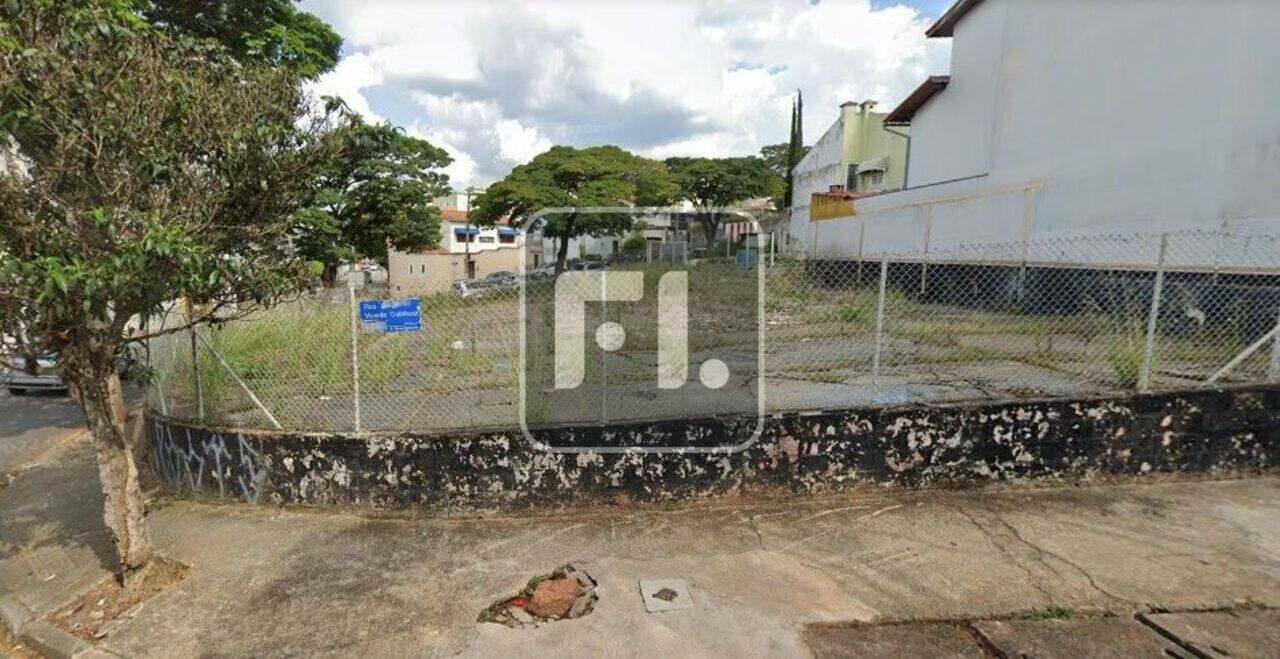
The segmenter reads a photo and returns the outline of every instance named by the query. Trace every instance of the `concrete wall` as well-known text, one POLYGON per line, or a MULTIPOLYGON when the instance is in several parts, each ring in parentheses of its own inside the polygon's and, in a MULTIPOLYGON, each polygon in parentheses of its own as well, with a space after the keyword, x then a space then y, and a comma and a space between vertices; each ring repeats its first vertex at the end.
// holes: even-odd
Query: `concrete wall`
MULTIPOLYGON (((394 292, 432 294, 450 292, 453 281, 465 278, 465 254, 453 254, 440 252, 422 253, 404 253, 393 249, 389 251, 387 272, 390 289, 394 292)), ((514 247, 505 247, 501 249, 472 253, 471 258, 475 265, 475 277, 480 278, 497 271, 520 272, 522 248, 514 247)))
MULTIPOLYGON (((354 436, 256 432, 203 428, 157 417, 150 418, 150 452, 156 472, 171 488, 252 502, 433 507, 476 509, 626 500, 650 501, 684 499, 763 489, 814 493, 864 485, 931 486, 1027 479, 1078 479, 1109 475, 1143 477, 1160 473, 1227 473, 1271 471, 1280 457, 1280 388, 1275 385, 1095 399, 830 411, 769 417, 759 443, 737 454, 546 453, 532 449, 519 430, 500 430, 455 436, 413 434, 354 436)), ((737 424, 754 427, 754 419, 722 417, 599 427, 547 429, 557 445, 683 445, 689 437, 731 437, 737 424)))
MULTIPOLYGON (((1175 0, 1036 2, 1029 0, 986 0, 956 24, 949 86, 918 111, 911 125, 910 190, 857 200, 855 218, 818 223, 808 235, 818 258, 854 258, 860 246, 865 253, 947 249, 964 244, 1078 236, 1207 230, 1280 235, 1280 49, 1271 33, 1280 22, 1280 2, 1249 0, 1216 3, 1175 0), (970 180, 931 185, 965 176, 970 180)), ((1123 248, 1111 255, 1091 254, 1095 259, 1152 262, 1154 245, 1135 255, 1123 248)), ((1186 246, 1214 259, 1212 245, 1186 246)), ((1244 266, 1243 259, 1226 254, 1220 264, 1244 266)))

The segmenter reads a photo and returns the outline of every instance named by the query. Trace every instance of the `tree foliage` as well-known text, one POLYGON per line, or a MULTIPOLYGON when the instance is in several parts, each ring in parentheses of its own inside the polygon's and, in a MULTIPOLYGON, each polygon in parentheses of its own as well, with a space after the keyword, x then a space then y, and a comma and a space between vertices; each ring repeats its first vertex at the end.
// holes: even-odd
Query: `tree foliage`
POLYGON ((63 371, 92 429, 105 497, 105 516, 126 578, 143 570, 153 556, 131 446, 125 436, 115 363, 121 344, 140 338, 129 330, 131 323, 154 316, 182 297, 194 303, 190 322, 217 322, 229 313, 279 301, 308 283, 303 264, 291 248, 298 212, 308 204, 316 169, 329 160, 318 134, 323 121, 305 121, 310 105, 292 71, 240 65, 206 44, 175 41, 132 18, 120 3, 38 1, 0 4, 0 127, 12 150, 0 174, 0 310, 19 310, 31 336, 58 353, 63 371))
POLYGON ((337 107, 338 101, 329 101, 341 114, 338 126, 324 138, 331 144, 331 157, 321 170, 316 180, 318 190, 313 204, 301 213, 303 230, 296 243, 299 250, 306 258, 324 263, 324 281, 330 285, 340 263, 366 257, 385 261, 388 245, 403 251, 416 251, 436 246, 440 238, 441 214, 431 201, 449 191, 448 176, 438 170, 452 162, 446 151, 423 140, 406 135, 402 130, 387 123, 369 124, 356 114, 337 107))
MULTIPOLYGON (((676 157, 667 159, 666 164, 680 187, 680 197, 692 203, 700 210, 729 207, 750 199, 776 195, 782 190, 782 180, 761 158, 750 156, 725 158, 700 158, 676 157)), ((700 219, 709 244, 715 241, 720 221, 719 215, 705 211, 700 219)))
POLYGON ((804 145, 803 130, 803 103, 801 91, 797 90, 796 99, 793 104, 790 128, 790 132, 784 177, 785 181, 785 191, 783 197, 783 207, 790 208, 794 203, 794 169, 808 150, 804 145))
POLYGON ((244 62, 284 67, 304 77, 314 77, 333 68, 338 61, 342 39, 328 24, 315 16, 295 8, 293 0, 139 0, 139 9, 142 16, 151 23, 176 35, 216 41, 226 47, 234 57, 244 62))
MULTIPOLYGON (((567 146, 555 146, 525 164, 517 166, 508 176, 492 185, 474 200, 472 214, 478 224, 492 224, 508 216, 516 226, 523 225, 539 211, 549 208, 570 208, 666 205, 678 197, 679 188, 662 163, 641 157, 614 146, 602 146, 579 149, 567 146)), ((596 236, 618 234, 631 227, 632 217, 627 214, 565 212, 544 216, 543 235, 557 240, 559 245, 556 262, 557 272, 563 269, 570 239, 586 235, 596 236)))
MULTIPOLYGON (((768 145, 761 148, 760 153, 761 158, 769 168, 781 177, 786 177, 787 173, 790 144, 786 142, 768 145)), ((801 160, 812 147, 801 145, 799 149, 799 156, 801 160)))
MULTIPOLYGON (((795 165, 789 162, 791 155, 791 143, 779 143, 761 147, 760 156, 767 166, 779 176, 779 181, 776 192, 771 194, 771 200, 775 208, 781 210, 787 209, 789 205, 787 193, 790 188, 791 170, 795 165)), ((809 146, 799 145, 797 163, 807 154, 810 148, 809 146)))

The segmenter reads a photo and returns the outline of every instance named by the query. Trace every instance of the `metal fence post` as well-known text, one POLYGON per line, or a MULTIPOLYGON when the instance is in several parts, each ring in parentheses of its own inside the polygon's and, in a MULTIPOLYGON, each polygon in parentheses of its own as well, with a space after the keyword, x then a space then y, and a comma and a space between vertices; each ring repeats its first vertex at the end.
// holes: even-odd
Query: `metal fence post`
POLYGON ((888 259, 884 257, 881 262, 876 321, 875 337, 873 359, 873 377, 878 378, 880 374, 883 336, 883 331, 887 285, 888 259))
POLYGON ((358 305, 356 299, 354 286, 348 286, 348 292, 350 323, 351 353, 353 396, 353 424, 355 433, 361 433, 361 408, 360 404, 358 343, 359 329, 358 305))
POLYGON ((260 410, 275 429, 283 431, 283 427, 278 420, 244 381, 213 346, 206 339, 199 339, 204 343, 205 347, 214 358, 223 368, 252 403, 260 410))
POLYGON ((1150 391, 1151 375, 1163 285, 1168 243, 1168 233, 1161 235, 1155 278, 1145 335, 1143 359, 1139 376, 1138 387, 1140 391, 1150 391))
MULTIPOLYGON (((1267 376, 1269 382, 1280 382, 1280 333, 1273 339, 1267 376)), ((1280 317, 1277 317, 1277 327, 1280 327, 1280 317)))

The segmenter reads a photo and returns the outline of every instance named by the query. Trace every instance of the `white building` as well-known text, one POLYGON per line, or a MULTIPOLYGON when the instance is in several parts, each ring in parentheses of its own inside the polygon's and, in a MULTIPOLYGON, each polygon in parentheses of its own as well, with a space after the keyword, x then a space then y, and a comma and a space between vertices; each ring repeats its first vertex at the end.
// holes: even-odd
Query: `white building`
POLYGON ((520 257, 525 239, 523 231, 502 223, 496 226, 475 226, 468 222, 469 193, 472 197, 483 191, 473 189, 468 192, 452 193, 432 201, 442 210, 441 241, 437 247, 423 252, 407 253, 393 248, 389 250, 387 272, 388 284, 392 291, 436 293, 448 291, 455 280, 483 277, 490 273, 502 271, 514 272, 520 269, 520 257))
MULTIPOLYGON (((926 33, 933 38, 953 38, 950 76, 932 76, 892 112, 884 123, 911 128, 906 189, 855 200, 853 216, 798 227, 808 255, 818 258, 847 258, 885 253, 930 252, 973 243, 1012 243, 1045 237, 1222 229, 1244 233, 1280 233, 1280 44, 1272 34, 1280 22, 1280 2, 1253 0, 1214 2, 1186 0, 1064 1, 1008 0, 960 0, 926 33)), ((1150 254, 1096 254, 1098 259, 1149 262, 1150 254)))

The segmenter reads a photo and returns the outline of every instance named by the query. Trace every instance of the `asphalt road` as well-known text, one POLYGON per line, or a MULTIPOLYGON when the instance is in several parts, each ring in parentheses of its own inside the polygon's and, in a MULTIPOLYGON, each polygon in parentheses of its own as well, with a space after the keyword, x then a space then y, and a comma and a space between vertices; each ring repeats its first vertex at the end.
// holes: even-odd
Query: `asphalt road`
POLYGON ((31 393, 21 396, 15 396, 0 388, 0 473, 13 470, 44 444, 84 426, 83 416, 78 408, 66 394, 50 393, 31 393))

